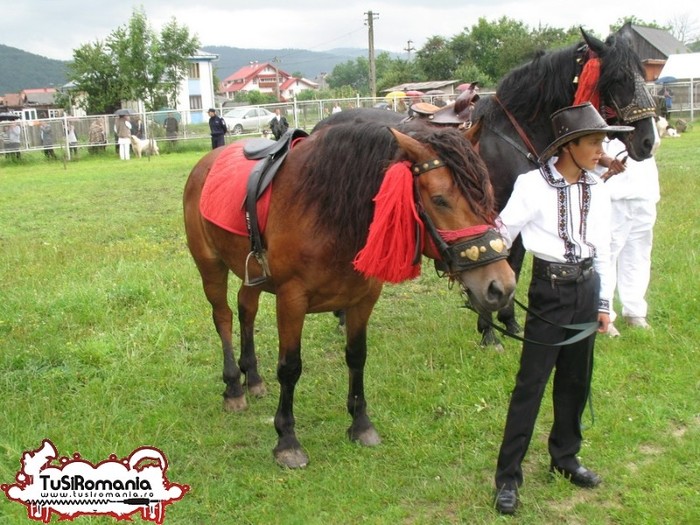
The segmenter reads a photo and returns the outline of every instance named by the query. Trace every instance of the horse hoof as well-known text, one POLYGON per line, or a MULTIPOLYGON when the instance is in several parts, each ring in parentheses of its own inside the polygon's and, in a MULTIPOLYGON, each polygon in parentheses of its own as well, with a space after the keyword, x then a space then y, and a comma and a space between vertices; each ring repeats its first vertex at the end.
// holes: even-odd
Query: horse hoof
POLYGON ((506 322, 505 327, 506 330, 509 334, 516 335, 520 334, 522 331, 522 329, 520 325, 516 320, 513 319, 506 322))
POLYGON ((260 381, 260 383, 248 387, 248 390, 251 395, 257 398, 261 398, 268 394, 264 383, 260 381))
POLYGON ((499 353, 504 352, 504 347, 500 340, 492 333, 484 332, 480 345, 483 348, 488 349, 492 349, 499 353))
POLYGON ((284 449, 286 450, 276 451, 274 453, 277 464, 283 467, 292 469, 303 468, 307 466, 308 462, 308 457, 302 449, 284 449))
POLYGON ((381 444, 381 438, 378 433, 374 427, 369 427, 371 428, 366 429, 358 434, 353 434, 352 428, 348 429, 348 435, 351 441, 356 441, 365 446, 369 447, 376 446, 381 444))
POLYGON ((223 402, 224 410, 228 412, 241 412, 247 409, 247 403, 244 395, 238 397, 225 397, 223 402))

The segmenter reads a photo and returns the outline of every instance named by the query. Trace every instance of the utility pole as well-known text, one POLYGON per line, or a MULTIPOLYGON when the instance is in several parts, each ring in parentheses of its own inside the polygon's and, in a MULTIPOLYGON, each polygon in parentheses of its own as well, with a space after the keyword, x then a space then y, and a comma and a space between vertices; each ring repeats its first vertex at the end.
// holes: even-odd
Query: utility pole
POLYGON ((408 53, 408 60, 410 63, 411 53, 411 52, 415 50, 415 47, 412 46, 413 41, 412 40, 408 40, 407 43, 407 47, 403 49, 408 53))
POLYGON ((378 18, 379 14, 369 11, 364 13, 367 18, 365 23, 368 27, 369 47, 369 84, 371 97, 376 98, 376 66, 375 61, 374 36, 373 21, 378 18))

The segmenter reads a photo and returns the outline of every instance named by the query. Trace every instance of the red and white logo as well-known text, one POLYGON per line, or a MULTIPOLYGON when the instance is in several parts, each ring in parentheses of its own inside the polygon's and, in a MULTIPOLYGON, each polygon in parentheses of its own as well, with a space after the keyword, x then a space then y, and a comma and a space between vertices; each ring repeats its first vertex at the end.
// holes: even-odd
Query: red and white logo
POLYGON ((119 459, 114 455, 96 465, 81 458, 80 454, 74 454, 72 458, 59 457, 56 448, 47 438, 39 449, 24 452, 21 461, 22 467, 15 477, 17 483, 0 485, 9 499, 26 505, 29 519, 50 523, 52 511, 63 519, 71 520, 81 515, 109 515, 119 519, 124 519, 139 511, 143 520, 162 524, 165 517, 165 506, 181 499, 189 489, 189 485, 182 485, 169 482, 166 476, 167 460, 160 450, 150 447, 141 447, 135 450, 126 458, 119 459))

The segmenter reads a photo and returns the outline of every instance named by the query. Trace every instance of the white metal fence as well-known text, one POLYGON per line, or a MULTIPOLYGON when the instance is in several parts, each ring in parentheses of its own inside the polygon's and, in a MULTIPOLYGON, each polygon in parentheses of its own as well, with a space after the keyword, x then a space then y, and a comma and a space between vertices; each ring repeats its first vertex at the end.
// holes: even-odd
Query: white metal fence
MULTIPOLYGON (((0 122, 0 153, 18 154, 27 151, 42 151, 48 156, 62 153, 64 157, 70 159, 83 154, 93 154, 105 151, 116 151, 115 115, 95 115, 83 117, 67 117, 7 122, 0 122), (10 128, 14 125, 20 125, 20 143, 9 142, 10 128)), ((279 108, 292 126, 309 131, 321 120, 331 114, 336 104, 342 109, 380 107, 403 113, 412 102, 422 101, 442 105, 452 102, 456 95, 442 95, 386 99, 381 97, 373 98, 355 97, 351 98, 304 101, 261 105, 251 107, 263 107, 273 112, 279 108)), ((201 122, 201 110, 197 110, 197 119, 187 113, 168 110, 131 115, 132 134, 141 129, 140 138, 157 140, 161 150, 169 148, 175 149, 179 144, 195 140, 206 142, 210 137, 208 122, 201 122)), ((665 86, 673 92, 673 101, 670 113, 672 119, 683 118, 694 119, 694 112, 698 110, 700 82, 676 82, 665 86)), ((266 123, 262 123, 247 135, 265 134, 270 131, 266 123)), ((649 83, 648 88, 652 95, 660 97, 664 86, 649 83)), ((221 115, 233 107, 216 108, 221 115)))

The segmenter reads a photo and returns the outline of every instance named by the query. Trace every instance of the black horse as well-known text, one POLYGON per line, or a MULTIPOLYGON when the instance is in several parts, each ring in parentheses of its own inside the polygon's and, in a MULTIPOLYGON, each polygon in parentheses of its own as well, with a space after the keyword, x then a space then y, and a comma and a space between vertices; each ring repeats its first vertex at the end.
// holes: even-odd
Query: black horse
MULTIPOLYGON (((481 98, 476 107, 474 120, 481 120, 478 138, 479 153, 488 168, 496 196, 498 209, 502 209, 509 199, 517 176, 538 167, 538 153, 554 140, 550 119, 552 113, 574 102, 588 60, 599 59, 599 76, 596 87, 600 112, 609 123, 631 125, 636 130, 618 137, 626 144, 629 155, 636 160, 649 159, 658 143, 658 136, 655 132, 654 104, 643 82, 644 69, 639 58, 625 38, 616 34, 611 35, 603 42, 582 31, 583 41, 563 49, 539 54, 535 59, 513 70, 502 79, 494 96, 481 98)), ((502 347, 488 318, 481 314, 477 327, 482 334, 482 345, 502 347)), ((512 305, 498 312, 498 318, 510 333, 520 332, 512 305)), ((524 257, 524 251, 519 236, 511 248, 509 262, 518 276, 524 257)))
MULTIPOLYGON (((584 69, 590 60, 599 59, 599 77, 594 84, 599 111, 610 124, 634 125, 635 131, 618 137, 626 144, 630 156, 637 161, 651 156, 658 139, 655 129, 654 104, 643 82, 643 67, 639 58, 625 38, 617 34, 610 35, 604 42, 581 30, 583 38, 581 42, 559 50, 541 52, 531 61, 509 72, 500 82, 494 96, 483 96, 478 100, 474 113, 474 127, 473 140, 478 143, 479 153, 488 168, 499 211, 507 203, 518 175, 538 167, 538 155, 554 139, 550 119, 551 114, 574 103, 584 69)), ((337 113, 319 123, 315 129, 345 121, 377 120, 391 124, 402 120, 405 116, 383 110, 357 109, 337 113)), ((483 346, 503 347, 488 317, 480 316, 478 324, 483 346)), ((520 329, 511 304, 497 314, 508 333, 518 333, 520 329)), ((519 236, 512 247, 509 261, 518 276, 524 257, 524 251, 519 236)), ((416 126, 425 125, 426 120, 415 121, 416 126)))

